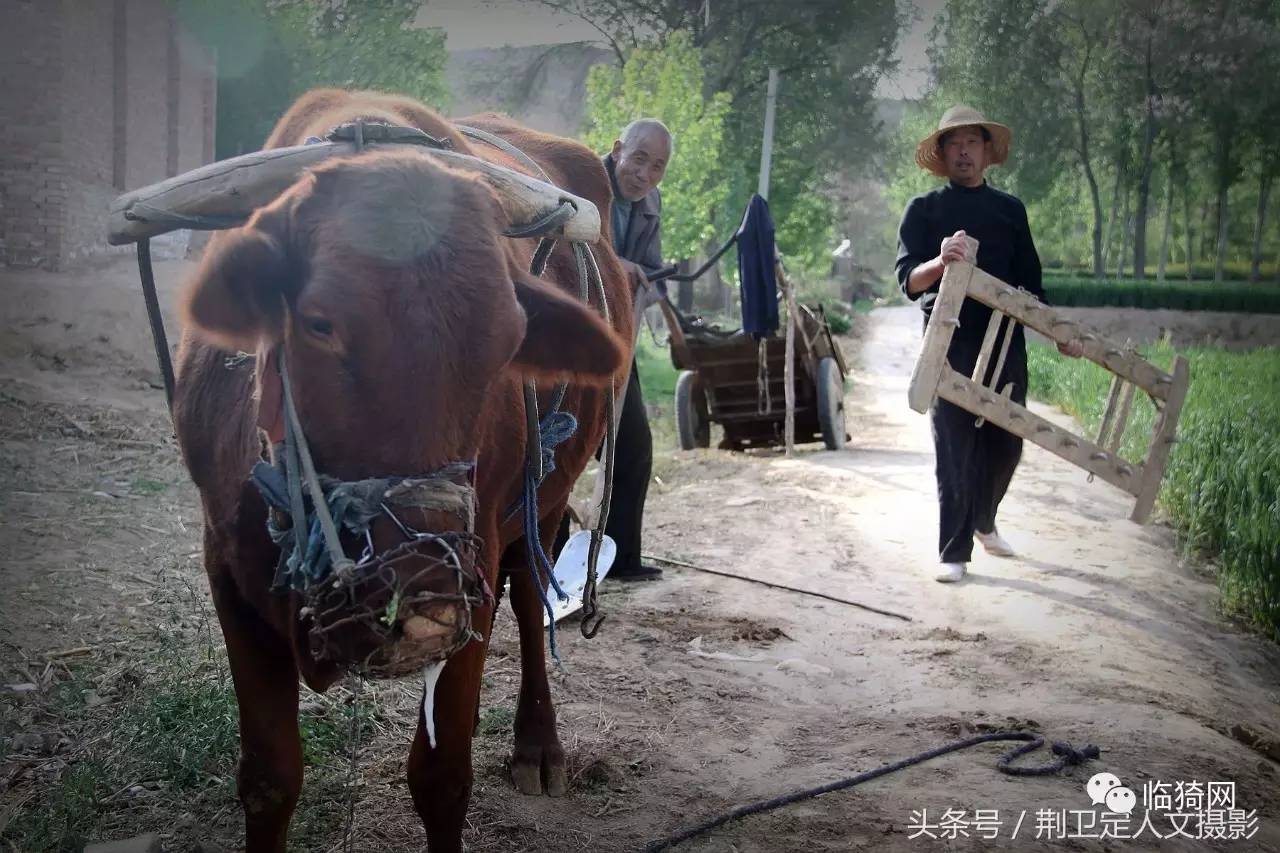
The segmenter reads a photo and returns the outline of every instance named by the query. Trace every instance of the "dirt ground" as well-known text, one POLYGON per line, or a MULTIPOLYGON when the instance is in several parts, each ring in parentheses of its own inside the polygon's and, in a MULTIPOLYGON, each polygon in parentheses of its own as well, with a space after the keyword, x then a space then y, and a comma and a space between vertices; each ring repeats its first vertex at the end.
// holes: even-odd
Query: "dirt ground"
MULTIPOLYGON (((842 778, 973 733, 1013 728, 1104 748, 1100 760, 1058 776, 1016 779, 995 771, 1001 745, 983 745, 867 784, 728 825, 678 847, 689 851, 1012 850, 1280 850, 1280 762, 1241 742, 1248 732, 1280 742, 1280 650, 1223 622, 1209 569, 1182 560, 1168 528, 1130 524, 1128 497, 1036 448, 1029 448, 1002 514, 1002 530, 1025 557, 1001 560, 978 554, 964 584, 934 583, 936 509, 927 419, 906 407, 906 388, 920 329, 913 307, 876 310, 845 348, 857 363, 847 396, 851 445, 838 453, 806 447, 796 456, 660 449, 647 517, 647 548, 655 555, 862 602, 907 619, 672 566, 659 583, 602 586, 607 622, 596 640, 583 640, 572 623, 560 635, 564 667, 551 677, 572 782, 565 799, 521 797, 504 769, 520 672, 512 618, 502 613, 486 676, 468 844, 475 851, 626 851, 739 805, 842 778), (1104 769, 1138 792, 1146 782, 1234 781, 1237 806, 1257 814, 1256 834, 1248 841, 1082 839, 1068 829, 1035 841, 1037 810, 1091 810, 1083 784, 1104 769), (946 809, 999 810, 998 839, 913 837, 919 809, 935 824, 946 809)), ((200 511, 169 430, 134 270, 120 261, 74 274, 0 271, 0 471, 0 674, 4 745, 0 767, 0 837, 49 801, 48 792, 76 768, 83 740, 101 739, 150 661, 174 647, 217 649, 199 557, 200 511), (61 711, 52 698, 70 686, 79 698, 61 711)), ((361 851, 421 851, 424 839, 402 778, 419 688, 411 682, 366 685, 359 700, 375 708, 375 723, 361 743, 353 847, 361 851)), ((194 794, 174 794, 160 778, 94 796, 98 839, 159 832, 168 851, 235 849, 241 838, 238 806, 225 775, 194 794)), ((320 770, 310 769, 293 849, 341 850, 342 792, 320 770)), ((166 307, 187 263, 156 264, 166 307)))

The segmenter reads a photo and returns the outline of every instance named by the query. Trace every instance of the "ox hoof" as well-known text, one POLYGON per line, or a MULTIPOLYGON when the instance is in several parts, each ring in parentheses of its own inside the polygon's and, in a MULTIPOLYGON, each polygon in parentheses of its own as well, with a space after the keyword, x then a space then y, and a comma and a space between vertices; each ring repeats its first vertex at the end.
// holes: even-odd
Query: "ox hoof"
POLYGON ((518 749, 512 759, 511 768, 512 779, 518 791, 525 795, 533 796, 544 794, 553 797, 563 797, 567 790, 567 775, 564 764, 563 752, 558 746, 544 750, 540 748, 518 749))

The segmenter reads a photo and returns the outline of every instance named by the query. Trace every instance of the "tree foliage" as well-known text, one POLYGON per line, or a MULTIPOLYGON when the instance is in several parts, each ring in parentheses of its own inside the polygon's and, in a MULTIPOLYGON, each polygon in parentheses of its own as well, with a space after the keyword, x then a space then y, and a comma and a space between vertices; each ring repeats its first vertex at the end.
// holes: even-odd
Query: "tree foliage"
POLYGON ((412 96, 433 107, 448 105, 443 72, 446 57, 442 32, 410 27, 420 5, 419 0, 176 0, 183 22, 199 38, 218 50, 217 155, 223 157, 260 148, 275 122, 295 98, 311 88, 323 86, 376 89, 412 96))
POLYGON ((636 47, 625 66, 598 65, 591 70, 587 84, 588 95, 586 143, 598 151, 607 152, 628 122, 644 117, 659 117, 673 133, 675 147, 663 185, 663 249, 669 258, 690 258, 716 237, 711 214, 723 208, 728 194, 724 159, 725 123, 730 97, 721 91, 706 96, 700 52, 686 35, 676 34, 664 46, 636 47))
POLYGON ((1009 164, 991 172, 993 182, 1022 196, 1028 204, 1037 239, 1052 262, 1091 269, 1096 276, 1130 268, 1138 276, 1172 258, 1187 268, 1211 266, 1218 280, 1251 256, 1256 271, 1264 247, 1271 181, 1280 170, 1280 156, 1269 131, 1280 103, 1277 58, 1280 53, 1280 4, 1268 0, 951 0, 933 36, 930 90, 904 122, 892 146, 898 155, 889 194, 899 201, 921 189, 922 179, 906 153, 948 105, 964 101, 1014 128, 1013 152, 1009 164))
POLYGON ((686 39, 699 53, 704 71, 703 99, 726 92, 730 106, 724 125, 723 165, 730 196, 714 213, 714 233, 721 239, 731 233, 757 184, 768 69, 779 69, 780 79, 769 204, 777 226, 780 248, 803 265, 816 265, 831 246, 832 226, 838 215, 828 186, 831 176, 844 172, 859 174, 875 168, 881 138, 873 94, 877 80, 892 67, 897 34, 903 21, 893 4, 874 0, 798 0, 786 3, 763 0, 706 3, 701 0, 540 0, 544 5, 577 15, 593 24, 610 43, 624 68, 640 49, 663 48, 686 39))

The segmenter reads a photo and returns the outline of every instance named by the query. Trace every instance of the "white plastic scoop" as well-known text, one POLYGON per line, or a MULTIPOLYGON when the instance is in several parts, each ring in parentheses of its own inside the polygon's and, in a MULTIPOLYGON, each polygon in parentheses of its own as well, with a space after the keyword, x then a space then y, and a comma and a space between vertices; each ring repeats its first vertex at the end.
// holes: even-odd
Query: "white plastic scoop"
MULTIPOLYGON (((553 588, 548 584, 547 597, 551 603, 554 618, 557 622, 580 609, 582 605, 582 594, 587 580, 588 556, 592 531, 582 530, 570 536, 553 567, 554 576, 568 597, 568 601, 560 601, 553 588)), ((597 580, 603 580, 613 564, 616 554, 616 543, 606 534, 603 538, 597 565, 597 580)), ((544 628, 550 621, 548 615, 544 612, 544 628)))

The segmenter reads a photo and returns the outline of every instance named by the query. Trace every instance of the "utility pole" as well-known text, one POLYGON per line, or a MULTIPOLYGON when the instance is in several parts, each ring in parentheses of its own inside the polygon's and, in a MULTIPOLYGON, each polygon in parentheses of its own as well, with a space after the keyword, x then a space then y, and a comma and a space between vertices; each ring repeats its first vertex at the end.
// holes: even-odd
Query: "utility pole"
POLYGON ((761 162, 759 175, 758 194, 767 200, 769 187, 778 82, 778 73, 776 69, 771 68, 769 72, 767 90, 764 132, 761 154, 761 162))
MULTIPOLYGON (((794 456, 795 373, 795 335, 798 316, 793 288, 785 273, 780 257, 775 254, 775 271, 777 281, 782 290, 787 310, 784 365, 784 393, 785 405, 784 428, 784 441, 787 456, 794 456)), ((779 74, 775 68, 769 70, 766 100, 766 107, 758 188, 758 194, 767 201, 769 189, 779 74)))

